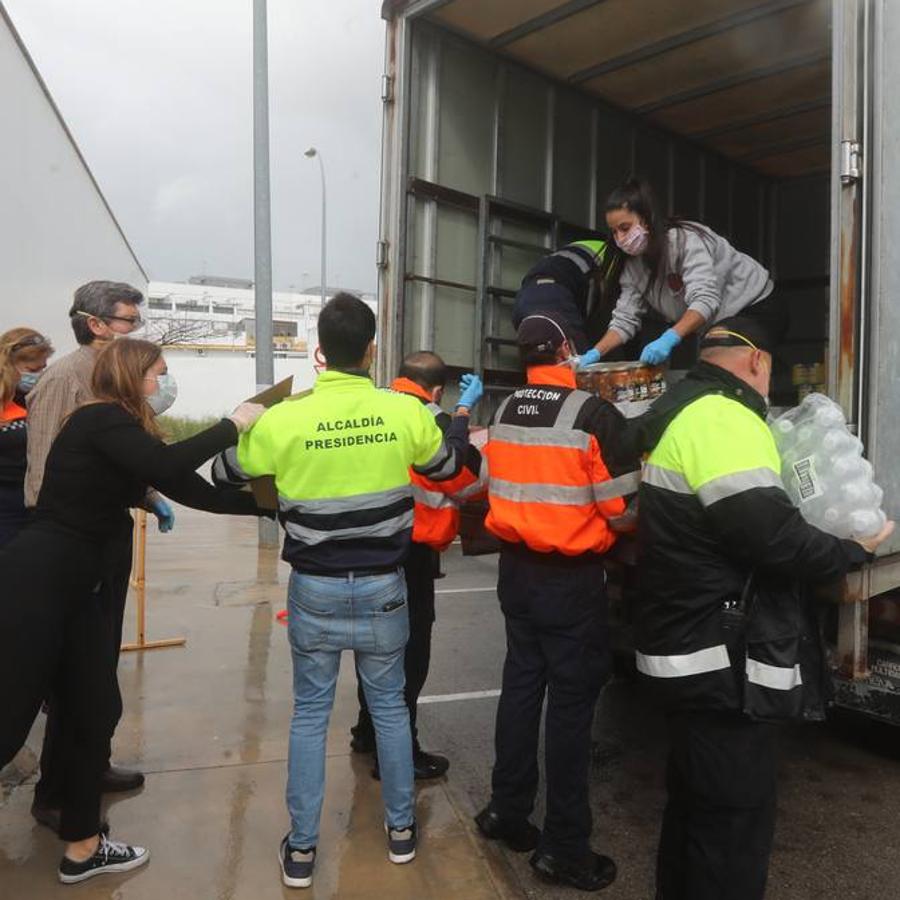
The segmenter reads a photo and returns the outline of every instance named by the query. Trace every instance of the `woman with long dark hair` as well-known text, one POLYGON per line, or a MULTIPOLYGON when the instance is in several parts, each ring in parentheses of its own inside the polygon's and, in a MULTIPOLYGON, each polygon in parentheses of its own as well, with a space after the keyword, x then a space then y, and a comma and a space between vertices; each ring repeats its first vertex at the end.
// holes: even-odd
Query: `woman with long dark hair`
POLYGON ((19 326, 0 335, 0 548, 13 538, 25 525, 27 513, 24 501, 24 483, 27 466, 27 419, 26 396, 37 382, 54 350, 49 340, 33 329, 19 326))
POLYGON ((785 307, 773 293, 774 286, 768 271, 757 261, 735 249, 727 240, 703 224, 665 216, 649 183, 634 177, 612 192, 606 202, 606 221, 616 247, 607 256, 607 266, 613 277, 619 272, 620 293, 607 332, 593 348, 578 358, 581 365, 592 364, 638 334, 644 315, 651 309, 671 325, 662 336, 643 347, 640 358, 643 363, 660 364, 666 360, 686 336, 704 330, 718 320, 740 314, 764 319, 769 333, 778 336, 783 332, 787 319, 785 307))
POLYGON ((174 400, 175 386, 158 346, 142 340, 122 340, 111 343, 99 354, 93 374, 94 401, 78 409, 67 419, 51 448, 34 519, 0 553, 3 588, 0 598, 0 632, 5 638, 0 660, 0 682, 5 690, 0 719, 0 768, 22 747, 43 699, 51 694, 61 710, 61 733, 65 735, 64 783, 59 835, 67 844, 58 872, 61 882, 76 883, 105 872, 130 871, 149 859, 147 850, 110 840, 100 822, 100 782, 107 746, 116 670, 110 651, 113 624, 103 609, 99 592, 106 548, 131 529, 129 509, 139 505, 151 486, 184 505, 212 512, 242 515, 261 515, 251 494, 214 487, 196 473, 198 465, 237 442, 239 433, 251 427, 264 409, 254 404, 242 404, 229 417, 188 440, 166 446, 154 418, 174 400))

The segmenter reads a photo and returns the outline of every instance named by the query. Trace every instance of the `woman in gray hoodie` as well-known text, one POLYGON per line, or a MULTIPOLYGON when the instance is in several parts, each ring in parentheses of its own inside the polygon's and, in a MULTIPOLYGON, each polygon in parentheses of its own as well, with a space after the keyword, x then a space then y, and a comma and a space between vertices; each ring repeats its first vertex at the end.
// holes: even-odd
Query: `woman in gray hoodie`
POLYGON ((606 220, 617 249, 608 256, 609 272, 620 272, 620 293, 607 331, 596 346, 577 358, 580 366, 597 362, 612 350, 632 339, 639 332, 643 316, 651 309, 672 325, 662 336, 643 347, 640 360, 653 365, 663 363, 682 340, 693 332, 704 331, 717 321, 739 314, 764 317, 772 333, 782 334, 786 323, 786 310, 773 295, 773 283, 768 271, 755 260, 734 248, 726 239, 702 224, 664 216, 650 186, 645 180, 633 178, 611 193, 606 204, 606 220))

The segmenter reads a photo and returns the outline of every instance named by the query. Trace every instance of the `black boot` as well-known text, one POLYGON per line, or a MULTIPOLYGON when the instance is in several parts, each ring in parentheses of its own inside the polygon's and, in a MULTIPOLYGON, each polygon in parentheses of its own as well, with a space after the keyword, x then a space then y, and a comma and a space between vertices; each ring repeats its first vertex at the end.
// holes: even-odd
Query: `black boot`
POLYGON ((546 882, 573 887, 585 891, 598 891, 612 884, 616 877, 617 871, 615 863, 608 857, 592 852, 584 863, 575 863, 561 858, 547 851, 538 851, 531 857, 530 864, 538 876, 546 882))
POLYGON ((526 852, 534 850, 538 845, 541 835, 540 830, 526 819, 520 820, 512 820, 505 818, 499 814, 491 803, 475 817, 476 825, 483 836, 488 839, 501 841, 510 849, 516 852, 526 852))

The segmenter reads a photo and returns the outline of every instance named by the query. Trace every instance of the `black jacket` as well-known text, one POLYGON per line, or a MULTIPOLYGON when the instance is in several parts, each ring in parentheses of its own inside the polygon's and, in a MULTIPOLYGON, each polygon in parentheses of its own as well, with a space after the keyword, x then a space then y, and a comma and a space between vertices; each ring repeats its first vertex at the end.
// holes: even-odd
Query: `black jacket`
POLYGON ((814 635, 805 590, 810 583, 837 580, 868 557, 861 545, 833 537, 807 523, 785 493, 780 477, 780 459, 765 422, 765 399, 738 378, 712 364, 700 363, 685 379, 628 428, 629 446, 649 454, 640 491, 639 548, 640 601, 634 617, 638 667, 652 682, 666 705, 682 708, 742 709, 761 718, 793 717, 804 708, 803 668, 821 669, 799 661, 814 635))

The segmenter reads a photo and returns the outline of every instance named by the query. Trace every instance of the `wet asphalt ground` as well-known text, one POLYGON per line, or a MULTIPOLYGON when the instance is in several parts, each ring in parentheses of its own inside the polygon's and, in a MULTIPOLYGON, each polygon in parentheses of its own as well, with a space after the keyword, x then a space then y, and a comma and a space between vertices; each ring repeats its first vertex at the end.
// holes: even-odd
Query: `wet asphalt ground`
MULTIPOLYGON (((423 745, 451 757, 449 779, 419 786, 418 813, 423 832, 421 857, 413 867, 393 867, 385 863, 377 783, 371 779, 368 759, 349 753, 349 729, 356 715, 351 661, 346 657, 329 734, 329 769, 320 864, 309 894, 280 887, 273 852, 286 826, 283 791, 288 724, 292 705, 287 634, 274 615, 283 606, 287 570, 281 563, 276 578, 257 555, 255 523, 179 511, 178 532, 164 537, 151 528, 148 550, 149 637, 187 637, 186 647, 123 655, 120 671, 126 711, 116 735, 115 760, 149 773, 144 792, 111 798, 108 812, 115 836, 146 842, 155 856, 146 870, 74 888, 57 886, 54 871, 61 847, 52 835, 34 824, 28 812, 42 724, 40 718, 18 764, 25 780, 0 807, 0 900, 45 900, 81 896, 98 900, 264 900, 291 897, 366 900, 371 897, 424 900, 577 897, 578 892, 545 886, 533 879, 526 856, 509 853, 478 838, 470 818, 488 800, 496 704, 505 647, 503 622, 495 595, 497 556, 463 558, 457 545, 444 556, 445 577, 439 581, 432 667, 419 717, 423 745)), ((835 724, 785 729, 782 738, 777 832, 770 874, 769 900, 889 900, 900 897, 900 732, 860 719, 846 718, 835 724)), ((594 846, 618 862, 619 880, 600 896, 625 900, 652 899, 654 856, 664 799, 663 778, 666 745, 665 724, 630 680, 613 680, 598 703, 590 790, 595 822, 594 846)), ((130 603, 125 635, 134 632, 133 607, 130 603)))
MULTIPOLYGON (((845 900, 892 900, 900 897, 900 730, 848 714, 826 724, 784 728, 781 734, 777 830, 767 900, 810 900, 829 897, 845 900)), ((600 895, 619 900, 650 900, 653 896, 654 856, 664 801, 665 723, 633 681, 619 677, 606 687, 599 703, 594 728, 594 759, 590 788, 595 826, 594 847, 616 859, 619 869, 618 881, 600 895)), ((423 693, 428 697, 499 688, 504 648, 503 623, 494 592, 496 556, 464 558, 456 545, 444 557, 447 577, 437 582, 438 599, 431 675, 423 693)), ((480 697, 424 704, 419 716, 423 744, 451 757, 450 788, 462 808, 473 814, 489 797, 495 697, 480 697)), ((502 852, 517 887, 528 897, 578 896, 578 892, 545 887, 532 877, 526 856, 502 852)), ((534 819, 540 825, 540 807, 534 819)))

